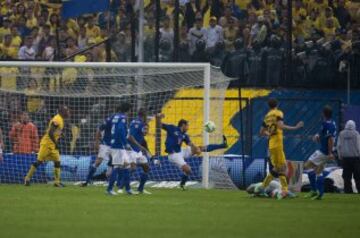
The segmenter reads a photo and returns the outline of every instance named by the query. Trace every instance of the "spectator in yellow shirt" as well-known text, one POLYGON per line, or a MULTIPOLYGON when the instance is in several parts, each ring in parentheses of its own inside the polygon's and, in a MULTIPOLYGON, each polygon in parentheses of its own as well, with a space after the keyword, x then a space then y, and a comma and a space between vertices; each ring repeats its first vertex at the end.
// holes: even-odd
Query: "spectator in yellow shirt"
POLYGON ((328 0, 308 0, 307 3, 307 7, 308 7, 307 11, 310 12, 314 10, 318 12, 318 13, 322 13, 325 8, 328 7, 328 0))
POLYGON ((0 47, 3 55, 6 59, 17 59, 18 52, 18 48, 13 46, 12 43, 12 36, 9 34, 8 34, 4 36, 4 40, 0 47))
POLYGON ((4 41, 3 40, 3 37, 6 35, 11 33, 10 28, 11 23, 9 19, 4 19, 3 21, 3 25, 4 26, 0 27, 0 42, 4 41))
POLYGON ((20 37, 16 26, 12 26, 11 28, 11 32, 12 40, 11 45, 14 47, 19 48, 22 42, 22 41, 21 37, 20 37))
POLYGON ((27 20, 26 23, 26 27, 30 28, 30 29, 36 26, 37 26, 37 20, 34 16, 34 14, 33 9, 29 8, 26 11, 26 15, 25 15, 27 20))
POLYGON ((86 25, 86 34, 89 39, 91 38, 95 38, 94 39, 100 35, 100 29, 99 27, 95 25, 95 19, 93 17, 89 17, 88 20, 87 24, 86 25))
POLYGON ((320 14, 317 20, 317 24, 316 22, 317 29, 322 30, 326 26, 326 22, 329 18, 333 19, 334 25, 336 29, 340 29, 340 25, 338 19, 334 17, 332 8, 328 7, 324 10, 324 13, 320 14))
POLYGON ((335 28, 334 22, 332 18, 328 18, 326 21, 326 25, 325 26, 322 30, 324 34, 325 39, 327 42, 335 40, 336 32, 336 26, 335 28))

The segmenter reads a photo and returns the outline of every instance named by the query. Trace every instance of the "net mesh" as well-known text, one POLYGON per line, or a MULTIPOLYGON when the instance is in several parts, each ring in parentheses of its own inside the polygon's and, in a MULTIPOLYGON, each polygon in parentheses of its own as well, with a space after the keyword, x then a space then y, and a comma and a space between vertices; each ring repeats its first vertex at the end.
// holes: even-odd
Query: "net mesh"
MULTIPOLYGON (((97 152, 94 145, 94 140, 97 127, 105 118, 113 113, 116 106, 123 102, 130 102, 132 106, 129 115, 129 121, 135 117, 137 109, 142 107, 148 110, 150 131, 146 138, 150 152, 161 161, 160 165, 151 164, 150 180, 157 181, 171 181, 178 180, 181 174, 177 167, 168 162, 164 150, 165 132, 161 132, 156 126, 154 115, 160 112, 165 114, 164 122, 174 124, 181 118, 187 119, 190 123, 190 129, 189 134, 195 145, 203 145, 204 65, 187 67, 183 65, 170 64, 161 67, 144 65, 128 64, 99 64, 95 65, 58 63, 49 64, 37 63, 7 65, 3 63, 0 67, 0 125, 3 137, 3 161, 0 165, 0 176, 1 182, 14 183, 21 183, 32 162, 36 160, 36 154, 39 148, 39 141, 46 131, 49 121, 57 112, 59 105, 68 105, 71 110, 71 116, 66 122, 59 145, 61 156, 61 174, 62 180, 72 182, 85 180, 90 166, 96 158, 97 152)), ((210 143, 222 143, 223 107, 225 93, 231 79, 226 77, 217 69, 211 67, 210 118, 218 127, 215 133, 210 134, 210 143)), ((53 163, 49 162, 39 167, 33 179, 36 182, 45 182, 53 180, 53 163)), ((201 181, 201 158, 193 157, 187 161, 193 169, 191 180, 201 181)), ((106 180, 107 161, 103 161, 95 173, 94 180, 106 180)), ((138 179, 139 170, 132 175, 134 180, 138 179)), ((222 154, 221 150, 211 154, 222 154)))

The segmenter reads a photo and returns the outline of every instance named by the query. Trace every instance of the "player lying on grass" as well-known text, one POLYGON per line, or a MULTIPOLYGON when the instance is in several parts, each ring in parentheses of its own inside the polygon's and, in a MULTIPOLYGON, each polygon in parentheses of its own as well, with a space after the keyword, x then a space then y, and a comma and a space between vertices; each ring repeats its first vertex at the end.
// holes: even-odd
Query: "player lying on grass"
POLYGON ((226 138, 227 137, 223 136, 224 140, 222 144, 212 144, 205 146, 198 147, 191 142, 190 138, 187 133, 189 129, 189 122, 183 119, 179 121, 177 126, 169 124, 162 123, 162 119, 164 118, 164 114, 157 114, 158 121, 158 127, 161 128, 167 132, 167 135, 165 143, 165 152, 168 153, 168 157, 169 161, 177 166, 183 173, 181 179, 180 186, 184 191, 185 185, 191 173, 192 173, 191 168, 185 161, 185 159, 193 155, 198 155, 202 152, 210 152, 219 149, 227 148, 227 143, 226 138), (189 146, 183 149, 181 148, 184 141, 187 146, 189 146))
POLYGON ((303 127, 303 122, 298 122, 296 126, 290 126, 285 124, 283 120, 284 116, 282 111, 277 108, 279 102, 275 99, 271 98, 268 102, 269 110, 264 119, 263 124, 260 130, 260 135, 269 138, 269 148, 270 162, 273 166, 269 173, 264 180, 261 186, 256 187, 256 192, 264 190, 274 178, 279 178, 280 183, 282 188, 282 193, 278 194, 278 199, 288 196, 294 196, 294 194, 288 191, 288 186, 286 178, 286 161, 283 144, 283 130, 297 130, 303 127))
POLYGON ((54 185, 56 187, 61 187, 65 186, 60 182, 60 155, 58 146, 58 142, 61 136, 64 125, 64 120, 70 116, 70 111, 67 106, 60 106, 58 110, 58 114, 53 117, 50 121, 48 128, 45 134, 42 138, 40 143, 40 147, 37 159, 31 166, 24 180, 24 184, 29 187, 30 181, 37 168, 43 163, 50 160, 54 162, 54 176, 55 180, 54 185))
POLYGON ((111 116, 107 117, 104 121, 97 129, 95 137, 95 148, 98 153, 97 157, 95 161, 90 167, 89 172, 87 178, 85 182, 81 184, 82 187, 86 187, 91 181, 98 167, 99 167, 103 160, 107 160, 108 161, 110 160, 111 148, 111 127, 107 126, 110 122, 112 118, 112 114, 111 116))
MULTIPOLYGON (((130 160, 130 167, 133 172, 137 165, 141 167, 143 171, 140 176, 140 179, 138 189, 137 189, 140 194, 142 193, 147 194, 152 194, 144 189, 145 184, 148 178, 148 174, 150 170, 150 167, 147 159, 152 157, 150 153, 147 148, 147 143, 144 137, 147 135, 149 127, 146 123, 147 117, 147 113, 145 109, 140 109, 138 112, 138 117, 131 121, 129 130, 128 139, 130 147, 128 151, 129 156, 130 160)), ((121 177, 118 178, 117 185, 119 189, 118 193, 123 193, 123 181, 121 177)))
POLYGON ((282 192, 280 183, 278 181, 274 180, 273 179, 265 189, 264 187, 264 191, 261 193, 256 193, 255 191, 256 187, 258 187, 262 185, 262 182, 258 183, 254 183, 248 186, 247 190, 246 188, 247 193, 255 197, 266 197, 266 198, 270 197, 272 198, 277 197, 278 193, 280 193, 282 192))
POLYGON ((313 138, 314 141, 320 144, 319 150, 316 150, 304 164, 304 169, 307 170, 310 183, 312 191, 305 197, 311 198, 315 200, 321 200, 324 194, 324 180, 325 178, 323 174, 324 167, 327 161, 334 159, 333 151, 336 134, 336 124, 332 117, 332 108, 329 106, 325 106, 323 110, 323 120, 319 131, 313 138))

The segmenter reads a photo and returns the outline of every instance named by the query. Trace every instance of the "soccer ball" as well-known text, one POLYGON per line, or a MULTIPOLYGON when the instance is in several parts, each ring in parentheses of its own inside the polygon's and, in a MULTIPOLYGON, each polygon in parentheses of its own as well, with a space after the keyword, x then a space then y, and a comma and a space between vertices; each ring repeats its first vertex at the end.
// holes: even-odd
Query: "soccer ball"
POLYGON ((206 132, 211 133, 215 131, 216 127, 215 123, 211 121, 209 121, 205 123, 204 129, 206 132))

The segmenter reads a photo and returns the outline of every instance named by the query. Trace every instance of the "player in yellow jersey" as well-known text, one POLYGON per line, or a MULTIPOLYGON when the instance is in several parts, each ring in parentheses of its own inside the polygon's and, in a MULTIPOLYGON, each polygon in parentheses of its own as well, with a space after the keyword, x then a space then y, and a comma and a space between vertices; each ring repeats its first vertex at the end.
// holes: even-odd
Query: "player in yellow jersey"
POLYGON ((303 127, 304 123, 302 121, 298 122, 296 126, 291 126, 284 124, 283 119, 283 112, 277 108, 278 103, 276 99, 271 98, 268 102, 269 110, 264 119, 260 132, 261 135, 268 137, 269 141, 269 148, 270 162, 272 166, 270 166, 270 171, 264 180, 261 186, 260 186, 255 190, 260 191, 264 188, 268 187, 269 183, 275 178, 279 178, 282 190, 282 193, 279 193, 278 199, 288 196, 292 195, 288 190, 288 186, 285 174, 286 172, 286 160, 284 152, 283 143, 283 130, 297 130, 303 127))
POLYGON ((48 129, 45 134, 42 138, 40 143, 40 147, 37 159, 37 161, 32 164, 25 178, 24 184, 29 187, 31 178, 35 172, 39 165, 41 165, 45 161, 49 161, 49 160, 54 162, 54 176, 55 180, 54 185, 56 187, 61 187, 65 186, 60 182, 60 155, 58 146, 58 142, 61 136, 64 125, 64 120, 70 116, 70 111, 67 106, 59 106, 58 114, 53 117, 49 123, 48 129))

